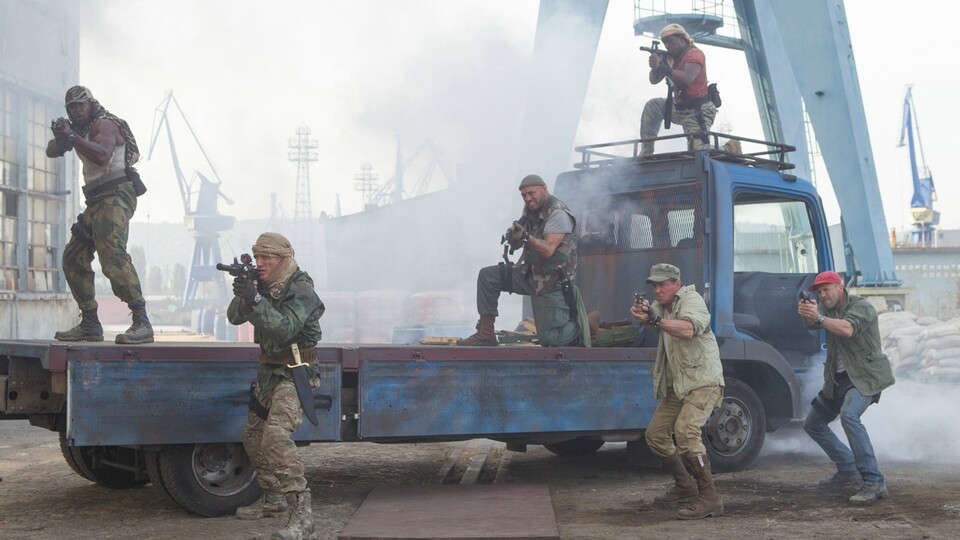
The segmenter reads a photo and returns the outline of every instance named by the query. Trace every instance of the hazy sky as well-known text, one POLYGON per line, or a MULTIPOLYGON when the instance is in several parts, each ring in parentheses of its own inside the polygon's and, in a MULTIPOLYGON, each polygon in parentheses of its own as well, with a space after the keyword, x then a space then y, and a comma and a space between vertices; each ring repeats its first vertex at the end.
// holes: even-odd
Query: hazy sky
MULTIPOLYGON (((498 117, 498 103, 517 87, 532 48, 538 7, 536 0, 499 1, 425 0, 402 2, 213 1, 85 0, 81 25, 81 80, 107 108, 130 121, 146 156, 156 107, 172 89, 224 183, 221 189, 237 203, 220 211, 240 217, 268 217, 268 195, 274 191, 286 216, 293 216, 297 167, 287 160, 287 141, 302 123, 310 127, 319 143, 319 159, 310 168, 313 214, 332 213, 339 192, 344 213, 357 212, 362 202, 353 180, 366 160, 383 181, 393 175, 398 134, 408 155, 428 137, 445 151, 450 164, 497 159, 495 149, 473 142, 479 132, 495 138, 499 123, 511 130, 510 120, 498 117)), ((952 114, 941 113, 952 101, 956 75, 930 52, 922 52, 923 43, 946 44, 960 11, 955 3, 914 0, 906 10, 903 2, 858 0, 845 3, 888 225, 900 229, 908 222, 907 211, 912 190, 907 151, 897 148, 905 86, 912 82, 927 163, 934 173, 944 228, 960 228, 959 184, 946 176, 952 114)), ((642 104, 663 91, 646 83, 646 56, 635 48, 649 42, 633 36, 633 0, 611 0, 575 144, 585 144, 635 138, 642 104)), ((706 47, 710 79, 720 84, 725 102, 714 128, 760 139, 762 134, 742 53, 706 47)), ((183 211, 165 139, 140 167, 151 189, 134 218, 139 221, 180 221, 183 211)), ((191 137, 175 117, 175 141, 187 177, 196 169, 208 174, 191 137)), ((827 178, 818 177, 832 224, 839 215, 827 178)), ((416 182, 417 168, 408 173, 408 185, 416 182)))

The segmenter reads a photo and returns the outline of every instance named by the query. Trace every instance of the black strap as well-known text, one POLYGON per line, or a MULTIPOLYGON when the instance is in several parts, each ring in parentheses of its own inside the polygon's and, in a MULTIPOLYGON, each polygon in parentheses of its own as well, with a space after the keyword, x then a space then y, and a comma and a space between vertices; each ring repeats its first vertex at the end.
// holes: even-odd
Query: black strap
POLYGON ((262 420, 266 421, 268 417, 269 411, 257 398, 256 389, 258 384, 255 382, 251 382, 249 394, 249 410, 251 411, 262 420))

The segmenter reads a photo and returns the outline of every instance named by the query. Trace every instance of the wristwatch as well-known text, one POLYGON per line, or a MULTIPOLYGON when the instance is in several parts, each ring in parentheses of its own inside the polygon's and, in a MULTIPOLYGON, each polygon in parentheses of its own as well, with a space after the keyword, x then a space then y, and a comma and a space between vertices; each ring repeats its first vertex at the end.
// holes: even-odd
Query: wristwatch
POLYGON ((252 306, 256 306, 261 302, 262 298, 262 297, 259 293, 256 293, 251 304, 252 306))
POLYGON ((648 320, 648 324, 657 328, 659 328, 660 325, 662 321, 662 317, 658 315, 655 315, 655 318, 648 320))
POLYGON ((818 326, 822 326, 822 325, 825 320, 825 319, 824 315, 820 314, 819 314, 816 320, 815 324, 818 326))

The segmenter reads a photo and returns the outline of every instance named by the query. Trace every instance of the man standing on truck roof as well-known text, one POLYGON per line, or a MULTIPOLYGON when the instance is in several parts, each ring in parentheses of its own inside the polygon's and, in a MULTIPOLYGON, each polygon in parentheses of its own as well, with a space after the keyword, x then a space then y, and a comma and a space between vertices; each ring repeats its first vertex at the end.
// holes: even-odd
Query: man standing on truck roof
POLYGON ((723 503, 715 487, 708 456, 702 441, 701 431, 714 409, 721 404, 724 384, 718 345, 710 326, 710 314, 702 296, 697 293, 694 285, 683 286, 678 267, 661 262, 653 266, 646 281, 654 289, 655 301, 651 303, 644 299, 636 300, 630 311, 636 321, 659 330, 657 357, 652 371, 655 395, 660 401, 645 432, 645 439, 650 449, 661 458, 663 467, 673 475, 675 483, 664 495, 655 498, 655 502, 677 502, 695 499, 689 507, 680 509, 677 514, 680 519, 694 519, 723 515, 723 503))
POLYGON ((81 322, 70 330, 56 332, 54 338, 61 341, 103 341, 103 329, 98 317, 98 304, 95 299, 94 272, 91 265, 95 253, 115 295, 128 305, 132 313, 132 326, 114 340, 119 344, 140 344, 154 342, 154 332, 148 318, 140 281, 127 249, 129 222, 137 207, 137 197, 146 191, 133 165, 139 160, 139 152, 136 141, 127 123, 106 110, 84 86, 73 86, 66 92, 65 103, 68 117, 54 120, 51 127, 54 137, 47 144, 46 155, 54 159, 74 149, 83 165, 85 208, 71 228, 71 238, 64 248, 62 260, 65 278, 81 311, 81 322))
MULTIPOLYGON (((648 61, 650 69, 649 80, 651 84, 657 84, 666 78, 671 89, 667 97, 673 99, 671 119, 682 126, 684 133, 689 135, 692 150, 709 149, 709 139, 703 133, 709 131, 715 119, 719 102, 719 93, 714 98, 709 91, 705 56, 702 50, 695 46, 691 37, 681 25, 673 23, 664 27, 659 36, 666 50, 666 55, 651 53, 648 61)), ((646 103, 641 118, 641 138, 656 137, 666 114, 667 98, 653 98, 646 103)), ((642 142, 641 155, 648 156, 654 154, 654 142, 642 142)))
POLYGON ((542 346, 561 346, 590 343, 589 332, 580 331, 588 325, 575 287, 569 287, 566 298, 561 288, 565 282, 574 280, 577 266, 576 219, 566 204, 550 194, 544 180, 539 175, 528 175, 522 179, 518 189, 525 205, 522 217, 508 229, 508 240, 512 249, 523 247, 522 255, 516 265, 487 266, 479 271, 477 286, 477 306, 480 317, 476 333, 456 343, 462 346, 498 346, 494 325, 498 312, 498 301, 501 291, 530 296, 539 341, 542 346), (575 314, 569 305, 580 302, 580 306, 575 314), (559 276, 558 267, 565 277, 559 276))
POLYGON ((319 319, 326 309, 315 291, 312 279, 298 267, 291 244, 284 236, 276 233, 263 233, 252 247, 256 264, 257 278, 236 277, 233 284, 234 297, 228 308, 228 319, 234 326, 250 321, 254 328, 254 341, 261 346, 255 394, 251 396, 251 407, 243 433, 243 445, 257 473, 257 480, 263 491, 262 497, 250 506, 238 508, 236 515, 241 519, 257 519, 270 516, 283 516, 291 506, 287 527, 274 533, 273 537, 287 540, 312 538, 314 527, 310 493, 304 474, 304 466, 291 436, 303 421, 304 412, 290 365, 305 362, 311 388, 317 384, 316 345, 322 337, 319 319), (299 359, 292 353, 294 344, 299 351, 299 359))
POLYGON ((807 327, 825 330, 827 351, 822 389, 812 403, 803 428, 837 466, 837 473, 821 482, 821 486, 829 488, 858 488, 858 492, 849 498, 850 503, 868 503, 886 497, 888 493, 868 434, 860 419, 870 405, 879 401, 882 390, 894 384, 895 380, 889 360, 882 351, 876 310, 869 301, 861 297, 848 294, 837 272, 827 271, 819 273, 808 290, 815 293, 820 302, 813 299, 800 299, 798 313, 807 327), (849 448, 840 441, 828 425, 839 416, 849 444, 849 448))

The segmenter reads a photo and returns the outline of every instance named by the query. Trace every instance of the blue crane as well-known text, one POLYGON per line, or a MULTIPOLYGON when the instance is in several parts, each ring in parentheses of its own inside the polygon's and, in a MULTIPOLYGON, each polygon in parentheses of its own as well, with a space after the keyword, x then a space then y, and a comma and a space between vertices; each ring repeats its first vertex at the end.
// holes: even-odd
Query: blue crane
POLYGON ((908 144, 914 193, 911 200, 911 207, 910 211, 913 223, 909 239, 909 244, 921 246, 932 246, 933 232, 939 223, 939 212, 933 210, 933 204, 937 199, 936 192, 931 173, 926 165, 920 136, 919 125, 912 96, 912 87, 908 87, 903 104, 903 117, 900 140, 898 148, 908 144), (919 152, 919 164, 917 157, 919 152))

